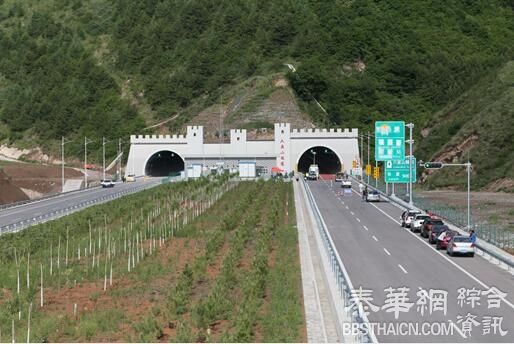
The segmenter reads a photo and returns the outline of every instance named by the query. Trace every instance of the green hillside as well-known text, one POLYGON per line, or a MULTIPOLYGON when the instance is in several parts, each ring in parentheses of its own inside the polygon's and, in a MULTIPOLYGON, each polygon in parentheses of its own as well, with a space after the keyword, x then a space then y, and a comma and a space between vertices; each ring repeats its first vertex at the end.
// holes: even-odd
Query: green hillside
MULTIPOLYGON (((489 186, 490 190, 514 191, 514 61, 510 61, 498 70, 485 77, 469 90, 456 100, 434 115, 432 120, 433 126, 428 127, 429 133, 419 144, 417 154, 425 160, 437 160, 463 162, 469 157, 470 161, 475 164, 472 178, 474 188, 489 186), (489 185, 496 181, 496 185, 489 185)), ((430 178, 428 182, 429 186, 442 186, 461 185, 466 181, 464 169, 447 169, 438 172, 442 178, 430 178)))
MULTIPOLYGON (((351 126, 367 130, 375 120, 400 118, 414 121, 418 128, 426 126, 437 112, 466 93, 471 86, 493 75, 503 65, 514 58, 514 9, 510 0, 475 1, 467 0, 439 1, 356 1, 264 0, 260 1, 172 0, 125 1, 121 0, 0 0, 0 141, 24 145, 41 145, 46 151, 57 152, 60 146, 55 141, 62 135, 79 138, 85 135, 95 138, 124 136, 177 114, 177 119, 166 124, 172 128, 179 127, 203 109, 219 101, 225 90, 256 76, 265 76, 288 71, 284 63, 292 63, 298 71, 287 76, 302 107, 317 124, 351 126), (327 111, 327 115, 312 103, 315 97, 327 111)), ((70 145, 70 154, 79 155, 81 147, 70 145)), ((436 144, 427 143, 430 152, 436 152, 436 144)))

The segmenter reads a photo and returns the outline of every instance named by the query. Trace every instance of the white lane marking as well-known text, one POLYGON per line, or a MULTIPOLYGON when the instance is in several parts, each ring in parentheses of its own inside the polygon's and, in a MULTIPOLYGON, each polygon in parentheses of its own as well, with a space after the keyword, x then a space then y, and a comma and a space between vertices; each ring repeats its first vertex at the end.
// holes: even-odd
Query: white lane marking
POLYGON ((348 210, 349 210, 349 207, 347 206, 344 207, 348 210))
POLYGON ((367 231, 370 229, 366 228, 368 227, 364 225, 363 228, 367 231))
POLYGON ((358 218, 355 219, 359 222, 360 222, 362 221, 358 218))
POLYGON ((385 248, 382 249, 384 250, 386 254, 390 256, 391 255, 389 251, 385 248))
POLYGON ((378 239, 376 238, 377 237, 373 235, 372 238, 376 241, 378 241, 378 239))
POLYGON ((350 212, 353 217, 354 213, 353 210, 352 212, 351 210, 350 212))
POLYGON ((398 264, 398 265, 402 271, 406 274, 408 273, 406 269, 400 264, 398 264))
MULTIPOLYGON (((438 251, 427 242, 417 235, 406 228, 404 230, 408 233, 412 235, 418 240, 419 240, 424 244, 429 247, 434 253, 438 254, 447 261, 459 270, 479 284, 486 289, 490 289, 490 287, 472 274, 457 264, 442 253, 438 251)), ((374 204, 370 203, 370 204, 394 222, 400 225, 400 222, 395 219, 374 204)), ((514 304, 505 298, 501 296, 498 292, 494 291, 494 293, 498 296, 508 305, 514 310, 514 304)), ((353 191, 358 194, 354 189, 353 191)))

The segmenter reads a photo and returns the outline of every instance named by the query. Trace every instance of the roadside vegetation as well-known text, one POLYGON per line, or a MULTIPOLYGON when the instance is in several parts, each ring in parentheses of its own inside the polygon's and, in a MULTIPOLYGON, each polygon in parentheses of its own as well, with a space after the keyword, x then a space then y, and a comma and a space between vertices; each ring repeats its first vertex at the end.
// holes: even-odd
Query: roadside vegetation
POLYGON ((60 342, 109 341, 153 342, 160 341, 305 341, 299 265, 291 186, 283 182, 236 182, 227 178, 211 181, 204 179, 185 183, 169 184, 100 206, 92 207, 68 217, 31 228, 19 233, 2 236, 0 243, 0 341, 11 341, 14 328, 15 341, 26 341, 30 322, 30 340, 35 342, 56 341, 60 342))

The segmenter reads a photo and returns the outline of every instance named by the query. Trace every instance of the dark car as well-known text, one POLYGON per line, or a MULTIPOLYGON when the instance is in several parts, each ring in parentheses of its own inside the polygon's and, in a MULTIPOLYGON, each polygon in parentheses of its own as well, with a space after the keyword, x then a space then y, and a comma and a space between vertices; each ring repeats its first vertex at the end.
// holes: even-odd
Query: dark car
POLYGON ((456 231, 450 230, 448 231, 446 231, 446 233, 445 237, 441 240, 437 239, 436 245, 436 249, 439 250, 443 249, 447 249, 448 245, 448 244, 453 237, 458 235, 460 234, 456 231))
POLYGON ((430 234, 430 233, 432 226, 437 225, 444 225, 444 223, 441 219, 432 217, 427 219, 423 222, 423 223, 420 234, 423 237, 427 238, 430 234))
POLYGON ((431 244, 436 244, 437 241, 440 234, 446 231, 448 231, 450 230, 448 226, 444 225, 433 225, 431 229, 428 241, 431 244))

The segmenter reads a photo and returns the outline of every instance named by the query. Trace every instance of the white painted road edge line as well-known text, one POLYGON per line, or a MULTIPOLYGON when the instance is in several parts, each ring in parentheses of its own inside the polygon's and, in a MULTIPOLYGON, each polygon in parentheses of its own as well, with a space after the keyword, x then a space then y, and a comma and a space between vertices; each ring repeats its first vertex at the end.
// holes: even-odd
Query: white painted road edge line
MULTIPOLYGON (((490 287, 472 274, 463 268, 447 257, 442 253, 434 248, 427 242, 418 236, 414 233, 407 229, 405 229, 406 232, 412 235, 426 245, 432 249, 435 253, 440 255, 440 256, 458 269, 486 289, 490 289, 490 287)), ((399 221, 398 221, 378 207, 374 204, 370 203, 369 204, 374 207, 386 216, 399 225, 401 225, 399 221)), ((494 291, 502 300, 514 310, 514 304, 494 291)), ((360 194, 358 192, 352 189, 356 194, 360 194)))
POLYGON ((398 264, 399 268, 406 274, 408 273, 406 269, 400 264, 398 264))
POLYGON ((391 255, 389 251, 385 248, 382 249, 384 250, 386 254, 390 256, 391 255))

